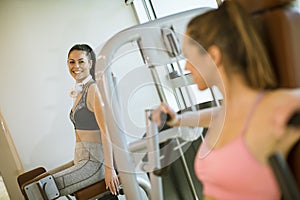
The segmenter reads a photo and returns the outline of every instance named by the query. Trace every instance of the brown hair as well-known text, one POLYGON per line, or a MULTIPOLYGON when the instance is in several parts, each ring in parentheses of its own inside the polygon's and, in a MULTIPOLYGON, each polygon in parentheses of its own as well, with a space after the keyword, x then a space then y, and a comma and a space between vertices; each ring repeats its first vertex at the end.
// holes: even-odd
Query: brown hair
POLYGON ((274 73, 271 68, 269 59, 262 43, 248 16, 236 2, 225 0, 218 9, 210 11, 204 14, 197 16, 190 21, 187 27, 187 35, 198 43, 206 50, 212 45, 215 45, 219 47, 223 55, 222 59, 226 67, 225 69, 228 76, 233 73, 239 73, 245 78, 246 82, 250 87, 258 89, 268 89, 275 88, 277 84, 274 73))

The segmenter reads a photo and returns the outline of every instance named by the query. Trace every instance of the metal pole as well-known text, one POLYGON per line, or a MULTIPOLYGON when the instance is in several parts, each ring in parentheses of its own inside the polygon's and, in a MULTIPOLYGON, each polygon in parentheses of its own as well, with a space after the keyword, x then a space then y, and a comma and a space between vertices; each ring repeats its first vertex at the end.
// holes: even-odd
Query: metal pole
POLYGON ((157 176, 153 173, 155 169, 159 169, 161 168, 160 163, 160 151, 159 146, 158 129, 156 124, 149 119, 153 110, 146 110, 145 112, 146 116, 146 120, 147 132, 146 131, 147 141, 148 161, 151 168, 151 171, 149 172, 150 176, 151 188, 151 199, 154 200, 163 200, 162 185, 162 178, 158 176, 157 176))
POLYGON ((193 183, 191 175, 189 171, 185 157, 183 152, 180 146, 180 143, 178 138, 176 138, 176 141, 179 148, 178 147, 181 156, 180 157, 180 158, 182 162, 183 168, 184 166, 184 171, 188 180, 188 183, 189 185, 194 198, 194 200, 199 200, 198 195, 197 195, 195 187, 193 183))

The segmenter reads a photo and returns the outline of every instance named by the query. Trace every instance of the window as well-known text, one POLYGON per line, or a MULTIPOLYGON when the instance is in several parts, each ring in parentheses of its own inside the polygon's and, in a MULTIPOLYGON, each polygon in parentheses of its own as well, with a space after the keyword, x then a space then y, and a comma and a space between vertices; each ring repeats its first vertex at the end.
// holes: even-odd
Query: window
POLYGON ((133 3, 136 13, 140 23, 142 23, 166 16, 177 13, 192 9, 203 7, 206 7, 217 8, 218 4, 222 0, 187 0, 181 1, 183 0, 163 0, 165 1, 157 0, 134 0, 133 3))

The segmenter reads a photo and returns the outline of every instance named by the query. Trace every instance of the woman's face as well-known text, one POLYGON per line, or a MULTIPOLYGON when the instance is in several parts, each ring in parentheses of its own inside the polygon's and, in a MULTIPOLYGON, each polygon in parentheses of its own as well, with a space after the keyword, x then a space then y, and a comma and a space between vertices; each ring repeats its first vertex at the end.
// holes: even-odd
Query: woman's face
POLYGON ((90 70, 92 65, 92 61, 88 59, 88 58, 85 51, 78 50, 74 50, 70 52, 68 59, 68 63, 69 71, 71 75, 76 81, 77 82, 82 82, 89 74, 90 76, 90 70))
POLYGON ((199 44, 193 41, 189 38, 185 37, 183 41, 183 52, 186 58, 186 62, 185 69, 189 71, 190 71, 191 74, 193 78, 195 84, 197 84, 197 85, 200 90, 204 90, 213 85, 214 76, 218 74, 216 70, 217 68, 210 56, 199 44))

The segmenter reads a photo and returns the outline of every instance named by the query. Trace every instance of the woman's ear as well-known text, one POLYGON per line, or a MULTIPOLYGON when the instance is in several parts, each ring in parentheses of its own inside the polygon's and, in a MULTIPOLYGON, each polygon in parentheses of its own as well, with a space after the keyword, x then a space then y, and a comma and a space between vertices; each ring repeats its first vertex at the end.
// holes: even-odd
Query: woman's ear
POLYGON ((89 60, 89 67, 91 70, 93 63, 93 61, 91 60, 89 60))
POLYGON ((221 66, 220 65, 222 62, 222 54, 219 47, 215 45, 213 45, 209 47, 207 52, 211 55, 210 56, 214 62, 217 66, 221 66))

